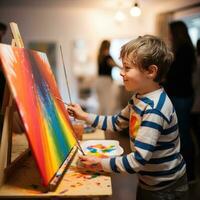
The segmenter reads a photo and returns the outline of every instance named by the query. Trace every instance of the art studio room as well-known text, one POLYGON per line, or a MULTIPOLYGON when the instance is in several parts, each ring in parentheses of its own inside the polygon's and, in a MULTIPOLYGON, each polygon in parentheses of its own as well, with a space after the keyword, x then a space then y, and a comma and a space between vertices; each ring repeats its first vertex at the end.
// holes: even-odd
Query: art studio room
POLYGON ((123 200, 200 200, 200 4, 199 0, 59 0, 0 0, 0 199, 32 199, 123 200))

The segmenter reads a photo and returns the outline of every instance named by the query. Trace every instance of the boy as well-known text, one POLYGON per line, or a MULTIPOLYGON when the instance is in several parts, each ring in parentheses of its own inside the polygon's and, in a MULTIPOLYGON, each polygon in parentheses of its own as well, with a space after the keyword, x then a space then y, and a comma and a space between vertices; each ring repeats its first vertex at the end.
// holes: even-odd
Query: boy
POLYGON ((68 107, 69 113, 74 115, 78 119, 84 120, 89 123, 94 127, 100 128, 104 130, 110 130, 119 131, 129 126, 130 144, 132 152, 130 154, 114 158, 110 158, 102 159, 89 156, 84 156, 80 157, 80 162, 83 167, 94 171, 118 172, 137 173, 139 180, 139 184, 137 194, 137 200, 183 199, 186 195, 187 188, 186 167, 185 163, 180 153, 180 141, 177 122, 177 117, 172 104, 164 90, 160 85, 166 74, 173 59, 173 54, 167 48, 164 42, 155 36, 145 35, 129 42, 122 47, 120 56, 123 64, 123 68, 121 72, 126 90, 135 92, 133 96, 126 107, 117 115, 113 116, 100 116, 84 112, 78 104, 74 104, 68 107))

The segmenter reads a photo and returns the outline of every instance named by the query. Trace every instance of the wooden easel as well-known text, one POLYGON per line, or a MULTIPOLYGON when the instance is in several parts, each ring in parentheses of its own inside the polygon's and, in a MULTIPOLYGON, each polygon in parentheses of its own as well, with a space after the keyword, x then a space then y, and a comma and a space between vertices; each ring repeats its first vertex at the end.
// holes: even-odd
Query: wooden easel
MULTIPOLYGON (((17 166, 25 159, 27 155, 30 155, 30 149, 25 150, 22 154, 20 154, 11 164, 11 160, 12 138, 12 127, 14 107, 14 101, 11 94, 7 83, 6 82, 6 87, 4 97, 5 95, 2 112, 3 111, 5 113, 4 118, 3 126, 1 143, 0 150, 0 187, 3 185, 6 180, 6 179, 11 172, 17 166)), ((77 151, 77 147, 75 145, 68 156, 59 169, 56 174, 52 179, 48 187, 43 189, 45 192, 50 190, 51 191, 55 190, 62 177, 63 176, 66 169, 77 151)), ((10 25, 13 36, 12 45, 20 48, 24 48, 24 46, 18 27, 16 23, 12 22, 11 21, 10 25)))
MULTIPOLYGON (((18 157, 11 163, 11 159, 12 141, 12 127, 13 121, 14 105, 14 101, 10 92, 9 88, 8 83, 6 83, 2 108, 2 112, 4 115, 4 120, 3 125, 1 142, 0 151, 0 186, 5 182, 6 178, 12 170, 19 162, 23 160, 26 155, 30 152, 29 149, 26 150, 18 157)), ((23 42, 20 35, 17 25, 13 22, 11 22, 10 25, 13 36, 12 44, 10 45, 23 48, 24 46, 23 42)))

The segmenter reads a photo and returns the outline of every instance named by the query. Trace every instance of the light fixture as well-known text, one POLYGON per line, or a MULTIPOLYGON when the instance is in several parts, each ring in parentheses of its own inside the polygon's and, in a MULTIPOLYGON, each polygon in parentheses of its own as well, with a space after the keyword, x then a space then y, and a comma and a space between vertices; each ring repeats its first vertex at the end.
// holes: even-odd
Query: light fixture
POLYGON ((125 14, 120 10, 118 10, 115 15, 115 19, 117 22, 121 22, 125 20, 125 14))
POLYGON ((130 12, 131 16, 136 17, 140 16, 141 15, 141 11, 140 7, 139 7, 137 2, 136 1, 130 10, 130 12))

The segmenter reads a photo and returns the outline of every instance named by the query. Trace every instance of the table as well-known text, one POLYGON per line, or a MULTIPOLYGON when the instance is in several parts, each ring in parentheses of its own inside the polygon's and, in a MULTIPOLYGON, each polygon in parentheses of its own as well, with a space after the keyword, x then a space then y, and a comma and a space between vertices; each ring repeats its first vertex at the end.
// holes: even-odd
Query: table
MULTIPOLYGON (((42 193, 42 188, 40 182, 40 177, 36 166, 32 156, 28 156, 26 160, 13 172, 11 177, 9 177, 5 184, 0 188, 0 197, 19 198, 19 197, 28 198, 42 198, 49 197, 70 198, 87 197, 91 198, 96 197, 100 197, 112 195, 111 177, 108 175, 101 175, 93 173, 85 173, 78 171, 76 167, 76 162, 78 157, 76 154, 70 166, 67 171, 64 175, 56 190, 53 192, 42 193)), ((13 135, 13 147, 12 154, 14 158, 22 151, 24 146, 27 146, 27 142, 24 134, 20 135, 13 135)), ((97 130, 93 133, 86 133, 82 136, 84 140, 93 139, 105 139, 105 135, 103 131, 97 130)))

